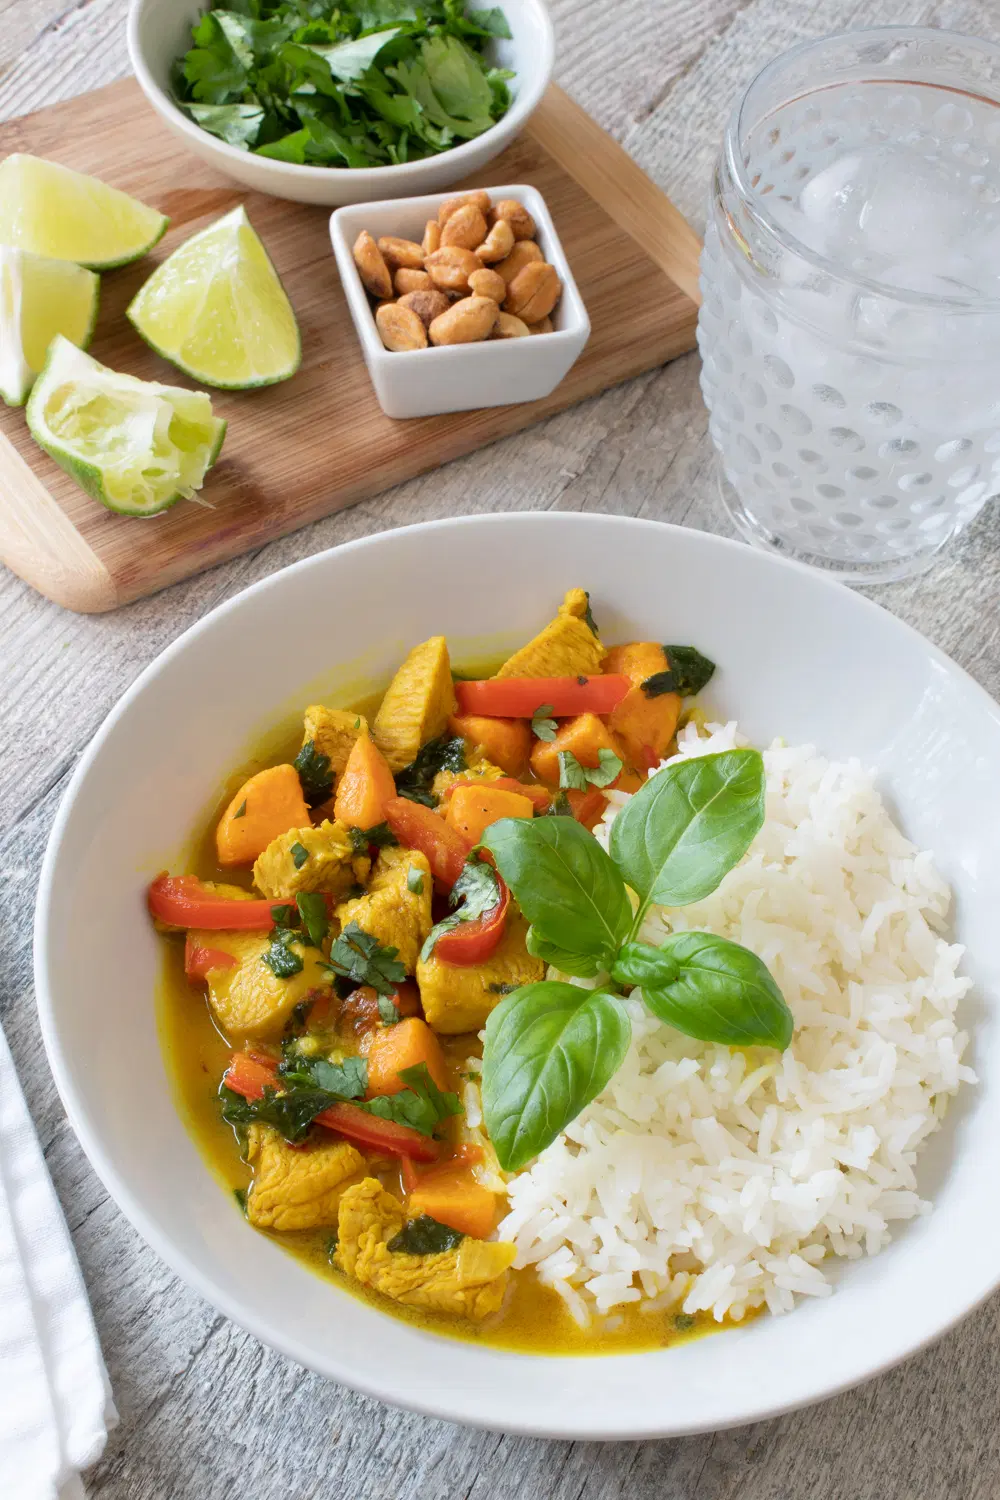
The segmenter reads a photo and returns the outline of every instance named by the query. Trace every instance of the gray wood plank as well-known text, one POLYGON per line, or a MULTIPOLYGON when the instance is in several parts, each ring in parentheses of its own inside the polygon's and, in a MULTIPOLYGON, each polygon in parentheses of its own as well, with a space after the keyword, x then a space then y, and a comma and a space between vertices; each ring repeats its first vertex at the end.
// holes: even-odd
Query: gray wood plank
MULTIPOLYGON (((90 1289, 123 1422, 88 1478, 88 1493, 100 1500, 201 1500, 237 1490, 258 1500, 304 1500, 341 1493, 355 1500, 655 1500, 992 1500, 1000 1491, 1000 1433, 991 1417, 1000 1370, 1000 1299, 994 1299, 938 1345, 863 1388, 804 1412, 738 1431, 673 1442, 607 1445, 551 1443, 480 1433, 394 1411, 303 1371, 235 1329, 171 1276, 116 1210, 81 1154, 53 1089, 38 1035, 31 984, 30 911, 44 845, 61 791, 76 759, 113 702, 160 649, 218 602, 289 562, 336 543, 410 521, 479 511, 548 508, 639 514, 725 533, 697 383, 698 362, 693 355, 513 438, 109 617, 75 617, 42 600, 9 574, 0 575, 0 711, 5 730, 0 785, 0 1011, 90 1289)), ((768 58, 797 39, 864 23, 921 21, 1000 37, 1000 12, 987 0, 614 0, 553 0, 561 80, 700 224, 708 173, 728 109, 743 82, 768 58)), ((123 0, 0 0, 0 119, 108 82, 126 72, 123 0)), ((878 591, 879 601, 926 634, 1000 697, 1000 582, 991 561, 1000 549, 1000 508, 992 506, 929 577, 878 591)))

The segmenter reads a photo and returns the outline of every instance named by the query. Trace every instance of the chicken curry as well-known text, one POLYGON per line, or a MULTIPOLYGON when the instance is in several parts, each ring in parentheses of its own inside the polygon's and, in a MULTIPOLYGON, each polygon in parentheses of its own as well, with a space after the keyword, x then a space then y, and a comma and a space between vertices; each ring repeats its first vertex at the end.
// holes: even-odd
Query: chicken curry
POLYGON ((695 1317, 625 1311, 600 1329, 581 1329, 532 1269, 514 1269, 516 1249, 496 1234, 505 1213, 506 1177, 482 1122, 480 1032, 504 997, 544 978, 549 963, 481 840, 500 820, 560 817, 593 829, 615 790, 635 791, 671 749, 681 713, 683 689, 663 646, 643 641, 605 648, 582 589, 572 589, 549 624, 485 680, 456 678, 443 636, 416 644, 376 703, 348 709, 311 704, 289 757, 242 778, 204 838, 194 873, 157 876, 148 890, 149 911, 168 941, 163 1033, 187 1119, 251 1225, 379 1305, 443 1331, 543 1353, 657 1347, 697 1330, 695 1317))

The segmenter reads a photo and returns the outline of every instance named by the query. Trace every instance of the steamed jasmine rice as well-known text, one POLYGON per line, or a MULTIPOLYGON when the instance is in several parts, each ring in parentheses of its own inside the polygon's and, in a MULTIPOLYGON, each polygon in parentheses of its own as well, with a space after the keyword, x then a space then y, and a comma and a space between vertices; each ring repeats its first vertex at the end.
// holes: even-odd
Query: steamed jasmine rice
MULTIPOLYGON (((856 761, 830 762, 809 746, 789 748, 777 743, 765 753, 768 816, 750 851, 707 899, 679 910, 651 910, 641 936, 655 945, 670 931, 705 929, 745 945, 767 963, 793 1013, 795 1036, 787 1051, 730 1048, 693 1040, 657 1020, 634 995, 625 1002, 632 1024, 632 1048, 610 1084, 535 1161, 508 1182, 509 1207, 498 1234, 561 1295, 581 1324, 629 1303, 738 1320, 755 1308, 790 1311, 797 1296, 830 1296, 829 1260, 875 1254, 889 1243, 894 1225, 930 1210, 917 1188, 915 1169, 921 1144, 939 1125, 951 1096, 975 1075, 961 1060, 968 1041, 955 1016, 971 982, 957 973, 963 950, 942 935, 951 895, 928 854, 919 851, 896 829, 875 787, 875 777, 856 761)), ((682 731, 678 757, 721 752, 742 742, 733 724, 682 731)), ((598 836, 606 845, 611 822, 628 795, 615 792, 598 836)))

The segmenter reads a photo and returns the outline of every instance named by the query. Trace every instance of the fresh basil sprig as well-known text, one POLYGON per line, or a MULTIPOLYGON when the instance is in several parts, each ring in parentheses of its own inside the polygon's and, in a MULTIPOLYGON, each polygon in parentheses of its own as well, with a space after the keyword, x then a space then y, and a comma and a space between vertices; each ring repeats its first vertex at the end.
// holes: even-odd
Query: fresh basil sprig
POLYGON ((606 1087, 625 1058, 632 1032, 627 1013, 610 994, 555 981, 544 981, 521 988, 505 998, 489 1017, 483 1061, 483 1103, 488 1133, 503 1168, 516 1171, 548 1144, 606 1087))
POLYGON ((658 947, 637 939, 649 905, 683 906, 708 896, 745 854, 764 821, 764 764, 757 750, 736 750, 678 762, 655 775, 628 803, 612 825, 610 855, 574 820, 560 816, 503 820, 488 828, 482 840, 530 924, 528 951, 574 977, 609 979, 594 991, 552 980, 521 987, 503 1000, 487 1021, 483 1068, 483 1102, 487 1126, 502 1168, 515 1171, 548 1145, 610 1081, 627 1052, 630 1030, 619 987, 636 987, 653 1015, 697 1039, 729 1045, 765 1045, 784 1050, 792 1038, 793 1018, 776 983, 761 959, 740 945, 706 932, 674 932, 658 947))

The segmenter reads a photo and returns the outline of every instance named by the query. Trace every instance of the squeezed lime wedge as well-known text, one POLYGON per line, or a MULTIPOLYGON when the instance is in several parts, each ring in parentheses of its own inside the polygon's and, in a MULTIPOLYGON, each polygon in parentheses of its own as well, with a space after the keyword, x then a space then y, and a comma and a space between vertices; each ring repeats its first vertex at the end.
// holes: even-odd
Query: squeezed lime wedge
POLYGON ((276 271, 241 206, 182 244, 147 280, 126 311, 134 327, 156 352, 200 383, 224 389, 247 389, 281 382, 296 373, 301 359, 301 342, 294 313, 276 271))
POLYGON ((101 181, 39 157, 13 153, 0 164, 0 242, 35 254, 71 261, 98 271, 125 265, 141 257, 161 238, 169 222, 164 215, 101 181))
POLYGON ((60 335, 52 341, 47 361, 34 386, 27 407, 27 424, 34 439, 86 492, 108 508, 126 515, 149 516, 166 510, 182 497, 189 498, 201 487, 222 446, 227 424, 213 415, 211 399, 207 394, 145 381, 107 369, 60 335))
POLYGON ((0 396, 9 406, 23 405, 45 361, 51 340, 60 333, 77 346, 85 349, 92 335, 99 305, 99 276, 69 261, 51 259, 0 244, 0 396))

